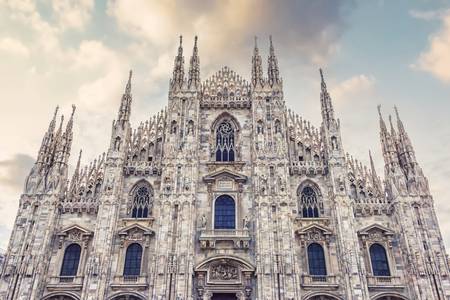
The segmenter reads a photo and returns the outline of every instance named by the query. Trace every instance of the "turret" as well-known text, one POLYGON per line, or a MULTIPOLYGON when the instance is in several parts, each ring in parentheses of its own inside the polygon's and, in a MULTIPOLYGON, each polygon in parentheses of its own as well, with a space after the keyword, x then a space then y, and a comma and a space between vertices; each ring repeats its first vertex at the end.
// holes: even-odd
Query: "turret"
POLYGON ((198 53, 198 49, 197 44, 198 38, 196 35, 194 44, 193 53, 190 60, 189 76, 188 83, 188 87, 191 89, 195 89, 199 87, 200 85, 200 59, 198 53))

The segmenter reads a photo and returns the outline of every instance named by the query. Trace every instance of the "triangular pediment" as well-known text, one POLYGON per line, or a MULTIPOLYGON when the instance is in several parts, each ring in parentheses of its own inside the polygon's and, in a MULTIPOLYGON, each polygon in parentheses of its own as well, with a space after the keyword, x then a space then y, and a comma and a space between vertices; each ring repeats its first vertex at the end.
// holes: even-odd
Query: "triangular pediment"
POLYGON ((133 223, 135 224, 130 224, 130 225, 123 228, 117 233, 120 235, 128 235, 130 232, 135 231, 139 231, 143 232, 144 235, 150 235, 154 234, 154 231, 151 229, 141 225, 142 224, 133 223))
POLYGON ((359 235, 368 235, 372 232, 376 231, 380 231, 385 235, 394 235, 395 233, 394 231, 384 226, 374 223, 376 224, 373 224, 363 228, 360 230, 358 232, 359 235))
POLYGON ((58 235, 66 235, 70 232, 73 231, 77 231, 81 233, 83 235, 92 235, 93 233, 93 232, 81 226, 75 224, 64 228, 60 231, 59 231, 58 235))
POLYGON ((244 175, 229 169, 224 168, 213 172, 203 177, 204 182, 213 182, 219 179, 224 178, 228 178, 237 182, 246 182, 248 177, 244 175))
POLYGON ((332 231, 326 227, 323 226, 318 224, 311 224, 307 226, 300 229, 295 232, 298 234, 305 234, 309 232, 317 231, 321 232, 324 236, 331 235, 332 233, 332 231))

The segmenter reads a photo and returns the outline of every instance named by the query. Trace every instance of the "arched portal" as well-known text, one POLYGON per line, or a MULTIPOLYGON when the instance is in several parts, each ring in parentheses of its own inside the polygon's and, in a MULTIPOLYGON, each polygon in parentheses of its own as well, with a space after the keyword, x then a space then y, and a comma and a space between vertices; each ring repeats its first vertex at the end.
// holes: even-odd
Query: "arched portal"
POLYGON ((57 293, 53 293, 49 294, 43 298, 41 299, 44 300, 78 300, 79 298, 71 293, 59 292, 57 293))

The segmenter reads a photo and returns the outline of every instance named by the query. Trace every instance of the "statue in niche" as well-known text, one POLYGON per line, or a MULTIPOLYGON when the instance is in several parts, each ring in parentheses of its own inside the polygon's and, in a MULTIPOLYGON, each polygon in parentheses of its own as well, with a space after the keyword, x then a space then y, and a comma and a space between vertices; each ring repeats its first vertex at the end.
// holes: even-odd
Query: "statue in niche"
POLYGON ((250 221, 248 215, 246 215, 243 220, 243 228, 245 229, 249 229, 250 225, 250 221))
POLYGON ((201 228, 205 229, 207 225, 207 218, 205 214, 203 214, 201 218, 201 228))

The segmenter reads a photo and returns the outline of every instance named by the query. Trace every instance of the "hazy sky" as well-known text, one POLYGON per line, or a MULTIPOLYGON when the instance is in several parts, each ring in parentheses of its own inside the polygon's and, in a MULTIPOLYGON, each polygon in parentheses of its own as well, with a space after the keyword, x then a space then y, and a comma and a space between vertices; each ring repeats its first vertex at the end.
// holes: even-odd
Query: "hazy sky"
POLYGON ((0 0, 0 73, 1 85, 0 136, 2 141, 0 149, 0 248, 6 248, 24 181, 35 159, 43 135, 56 105, 60 105, 63 112, 69 114, 71 103, 77 105, 75 130, 71 161, 72 166, 79 150, 83 147, 83 162, 87 163, 107 148, 110 136, 111 122, 115 117, 130 68, 134 70, 132 121, 134 125, 163 108, 167 100, 168 84, 179 35, 184 35, 185 61, 191 55, 194 36, 198 34, 202 79, 206 78, 223 65, 228 66, 244 76, 249 78, 253 39, 257 34, 261 53, 266 57, 268 50, 268 36, 272 34, 283 78, 286 104, 315 125, 320 125, 319 86, 318 68, 322 66, 341 123, 345 150, 367 164, 369 148, 373 151, 379 174, 383 175, 383 163, 380 151, 378 121, 376 105, 381 104, 385 115, 392 113, 392 106, 397 105, 415 148, 418 160, 430 182, 444 239, 450 248, 450 150, 450 5, 447 1, 415 0, 368 1, 308 0, 295 1, 245 0, 202 1, 124 0, 108 1, 78 0, 0 0))

